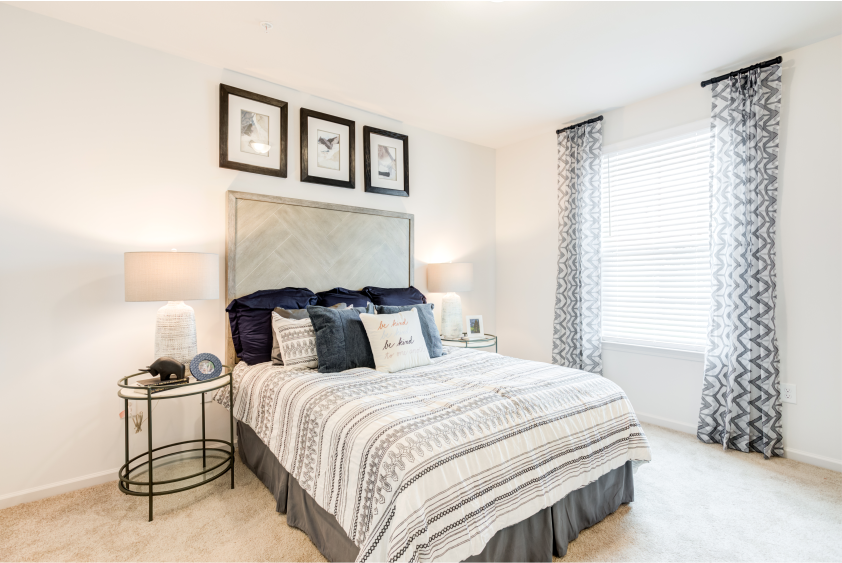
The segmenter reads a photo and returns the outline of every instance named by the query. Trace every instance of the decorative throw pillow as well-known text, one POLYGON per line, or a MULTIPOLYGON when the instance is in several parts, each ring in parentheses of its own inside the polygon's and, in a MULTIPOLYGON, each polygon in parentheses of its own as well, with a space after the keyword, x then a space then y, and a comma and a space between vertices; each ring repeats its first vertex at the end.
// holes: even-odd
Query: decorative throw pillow
POLYGON ((334 309, 317 306, 312 306, 307 309, 316 334, 316 346, 320 373, 333 373, 361 367, 375 368, 374 359, 365 329, 360 319, 360 314, 366 314, 363 308, 334 309))
POLYGON ((282 363, 286 366, 301 366, 311 368, 318 368, 318 358, 316 348, 316 338, 312 323, 309 318, 297 319, 287 319, 273 311, 272 316, 273 331, 278 342, 282 363))
POLYGON ((394 314, 380 314, 376 315, 362 314, 360 318, 365 328, 371 347, 377 371, 392 373, 419 366, 431 364, 430 356, 422 332, 418 312, 414 307, 407 311, 394 314))
POLYGON ((430 358, 435 358, 440 357, 443 353, 443 347, 437 324, 436 326, 433 310, 433 303, 425 304, 402 306, 377 306, 377 312, 380 314, 393 314, 414 309, 418 311, 419 318, 423 335, 425 340, 430 358))
POLYGON ((288 309, 303 309, 316 303, 317 298, 313 292, 304 288, 286 288, 273 290, 262 290, 233 300, 226 308, 229 318, 233 343, 237 355, 250 366, 271 360, 273 330, 271 316, 272 310, 277 307, 288 309))
MULTIPOLYGON (((274 313, 285 319, 290 319, 297 320, 310 318, 306 309, 284 309, 279 307, 274 309, 273 322, 272 338, 273 342, 271 358, 273 365, 284 365, 284 363, 278 342, 274 318, 274 313)), ((346 309, 346 303, 338 303, 331 308, 346 309)))
POLYGON ((350 290, 340 287, 329 290, 316 293, 317 301, 312 304, 324 307, 329 307, 339 302, 343 302, 356 308, 360 307, 365 308, 370 301, 369 296, 363 292, 350 290))
POLYGON ((412 286, 405 288, 383 288, 368 286, 361 290, 369 296, 373 304, 377 306, 402 306, 427 303, 426 297, 417 289, 412 286))

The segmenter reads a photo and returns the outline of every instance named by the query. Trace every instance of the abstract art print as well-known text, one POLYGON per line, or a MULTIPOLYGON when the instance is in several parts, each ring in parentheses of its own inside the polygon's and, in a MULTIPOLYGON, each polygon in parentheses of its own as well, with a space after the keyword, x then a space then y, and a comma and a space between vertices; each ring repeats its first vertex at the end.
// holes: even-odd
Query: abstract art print
POLYGON ((319 130, 317 132, 317 165, 322 168, 333 170, 340 170, 340 135, 336 133, 319 130))
POLYGON ((355 189, 355 125, 354 121, 304 108, 300 109, 300 163, 301 181, 351 189, 355 189))
POLYGON ((378 177, 385 180, 396 181, 397 179, 397 159, 396 155, 397 151, 395 147, 386 146, 382 145, 378 145, 378 177))
POLYGON ((269 134, 270 124, 269 116, 241 109, 240 146, 242 151, 253 154, 267 157, 271 147, 269 134))
POLYGON ((222 168, 286 178, 287 174, 287 148, 288 106, 286 102, 223 84, 220 84, 219 119, 219 166, 222 168))
POLYGON ((366 126, 363 128, 365 191, 401 197, 409 197, 409 157, 408 136, 397 133, 366 126))

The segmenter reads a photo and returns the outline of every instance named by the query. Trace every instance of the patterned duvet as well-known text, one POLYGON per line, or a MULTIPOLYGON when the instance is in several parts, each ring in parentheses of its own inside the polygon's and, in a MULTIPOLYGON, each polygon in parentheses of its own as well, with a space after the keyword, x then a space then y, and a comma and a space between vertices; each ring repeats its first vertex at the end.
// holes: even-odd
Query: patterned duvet
MULTIPOLYGON (((249 425, 318 504, 334 516, 350 538, 361 548, 358 561, 460 561, 480 552, 495 532, 529 517, 628 461, 650 461, 648 442, 624 392, 608 379, 586 372, 474 350, 458 349, 426 366, 389 374, 363 368, 328 375, 304 368, 238 364, 234 371, 234 416, 249 425)), ((228 393, 218 393, 217 400, 228 408, 228 393)))

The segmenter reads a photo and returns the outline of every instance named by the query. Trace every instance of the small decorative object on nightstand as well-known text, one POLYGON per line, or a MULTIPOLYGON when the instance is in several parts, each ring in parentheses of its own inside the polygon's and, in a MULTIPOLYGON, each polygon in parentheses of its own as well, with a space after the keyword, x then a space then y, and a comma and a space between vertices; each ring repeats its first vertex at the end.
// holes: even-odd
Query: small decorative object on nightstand
POLYGON ((203 381, 215 378, 221 374, 222 364, 218 357, 209 353, 200 353, 193 358, 190 364, 190 372, 198 381, 203 381))
POLYGON ((454 339, 442 337, 442 343, 444 346, 468 348, 474 349, 477 348, 481 349, 493 347, 496 354, 497 352, 497 339, 496 335, 486 334, 481 338, 475 338, 471 339, 466 336, 454 339))
POLYGON ((185 372, 185 364, 168 357, 160 357, 148 367, 143 369, 139 369, 139 371, 148 373, 153 376, 160 376, 160 380, 164 381, 172 379, 176 380, 184 378, 185 372))
POLYGON ((217 254, 178 252, 174 248, 173 252, 125 252, 125 302, 148 301, 168 301, 167 305, 160 308, 157 313, 154 358, 167 356, 187 365, 197 353, 197 344, 194 309, 182 302, 186 300, 219 299, 219 259, 217 254))
POLYGON ((466 316, 466 322, 467 334, 466 338, 473 340, 474 339, 482 339, 485 337, 484 332, 482 316, 480 315, 473 315, 469 316, 466 316))
POLYGON ((461 298, 454 292, 463 291, 468 291, 472 290, 473 274, 473 267, 471 263, 443 263, 439 264, 427 264, 427 289, 434 293, 446 293, 442 300, 441 323, 441 333, 445 337, 458 339, 462 333, 462 319, 461 298))

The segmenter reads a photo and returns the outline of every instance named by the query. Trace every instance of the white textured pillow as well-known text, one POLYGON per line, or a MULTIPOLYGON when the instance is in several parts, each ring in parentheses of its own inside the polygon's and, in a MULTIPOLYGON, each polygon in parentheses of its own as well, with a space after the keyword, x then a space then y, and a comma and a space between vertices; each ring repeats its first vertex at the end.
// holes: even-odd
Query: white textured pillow
POLYGON ((431 362, 421 328, 417 310, 413 308, 407 311, 395 314, 359 314, 365 328, 371 347, 377 371, 392 373, 406 369, 430 364, 431 362))
POLYGON ((311 368, 318 368, 318 358, 316 348, 316 335, 310 318, 298 319, 286 319, 273 311, 272 316, 272 327, 278 343, 281 358, 284 366, 301 366, 311 368))

